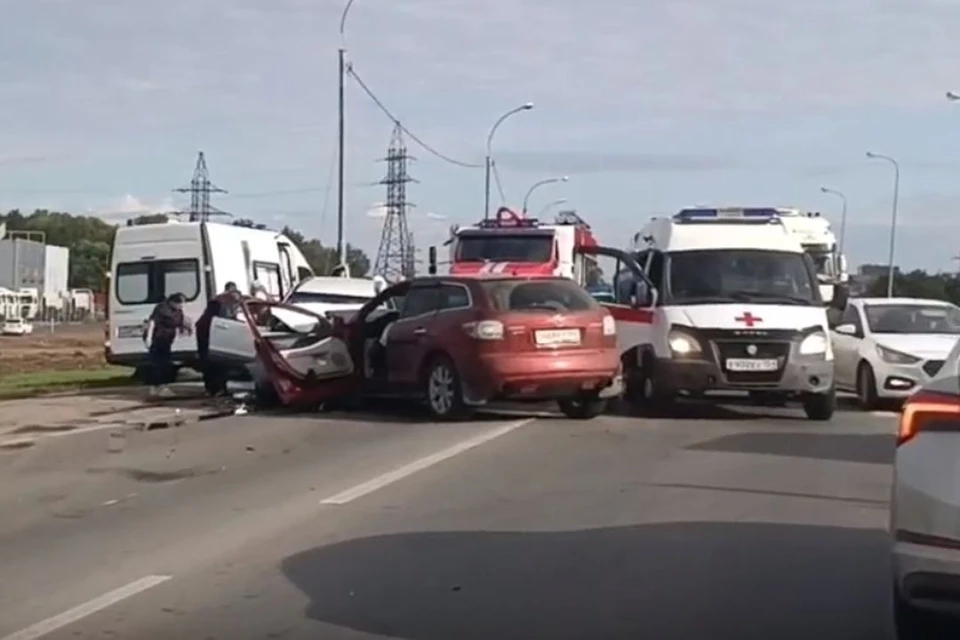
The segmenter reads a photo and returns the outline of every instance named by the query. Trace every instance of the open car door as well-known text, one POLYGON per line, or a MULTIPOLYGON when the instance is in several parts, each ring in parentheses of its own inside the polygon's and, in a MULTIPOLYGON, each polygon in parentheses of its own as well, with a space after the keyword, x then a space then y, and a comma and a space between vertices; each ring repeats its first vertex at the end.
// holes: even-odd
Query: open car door
POLYGON ((588 288, 596 283, 587 282, 591 270, 585 266, 590 263, 598 271, 596 278, 609 279, 609 289, 603 299, 594 296, 611 314, 616 321, 618 347, 623 354, 631 349, 651 342, 653 338, 654 309, 657 304, 659 293, 633 253, 623 250, 600 246, 581 246, 576 249, 578 259, 585 258, 584 267, 580 271, 580 285, 588 288), (610 273, 602 273, 598 261, 598 257, 606 257, 614 262, 609 267, 610 273))
POLYGON ((312 406, 356 390, 355 366, 349 352, 347 338, 327 319, 301 308, 285 304, 255 300, 247 300, 242 303, 242 310, 252 336, 256 353, 284 406, 312 406))

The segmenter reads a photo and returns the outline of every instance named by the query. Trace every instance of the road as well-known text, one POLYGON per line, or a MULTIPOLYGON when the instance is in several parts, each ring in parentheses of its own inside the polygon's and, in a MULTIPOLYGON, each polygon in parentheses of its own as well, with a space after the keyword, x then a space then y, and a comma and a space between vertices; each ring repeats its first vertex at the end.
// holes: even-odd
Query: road
POLYGON ((554 417, 483 416, 466 424, 430 424, 382 415, 244 416, 112 439, 105 431, 73 434, 0 455, 0 640, 115 638, 195 640, 404 638, 408 640, 613 639, 807 640, 813 637, 876 640, 890 637, 886 518, 895 418, 841 410, 830 424, 809 423, 797 410, 689 407, 679 418, 655 421, 608 415, 586 423, 554 417))

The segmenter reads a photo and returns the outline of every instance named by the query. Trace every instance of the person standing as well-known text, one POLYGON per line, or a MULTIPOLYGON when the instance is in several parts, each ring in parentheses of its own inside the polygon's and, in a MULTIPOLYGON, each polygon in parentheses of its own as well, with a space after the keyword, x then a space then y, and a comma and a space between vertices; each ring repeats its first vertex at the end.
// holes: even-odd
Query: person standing
POLYGON ((150 316, 145 337, 150 362, 149 373, 150 394, 168 398, 172 393, 168 386, 173 380, 174 374, 172 356, 172 346, 177 336, 184 333, 191 334, 193 329, 186 323, 182 308, 185 298, 183 294, 175 293, 162 302, 157 304, 150 316))
POLYGON ((209 351, 210 335, 212 322, 215 317, 230 315, 226 312, 240 303, 240 292, 235 282, 227 282, 224 292, 210 300, 204 312, 197 321, 195 325, 198 358, 203 378, 205 390, 211 395, 223 394, 226 390, 226 380, 221 366, 209 360, 209 351))

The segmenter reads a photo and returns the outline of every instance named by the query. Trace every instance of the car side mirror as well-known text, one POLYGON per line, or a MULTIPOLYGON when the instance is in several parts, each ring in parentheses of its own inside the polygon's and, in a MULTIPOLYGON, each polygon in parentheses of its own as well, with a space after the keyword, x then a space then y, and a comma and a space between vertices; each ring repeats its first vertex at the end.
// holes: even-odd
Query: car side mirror
POLYGON ((857 332, 855 325, 851 323, 844 323, 846 324, 841 324, 835 327, 834 331, 839 334, 851 336, 856 336, 857 332))

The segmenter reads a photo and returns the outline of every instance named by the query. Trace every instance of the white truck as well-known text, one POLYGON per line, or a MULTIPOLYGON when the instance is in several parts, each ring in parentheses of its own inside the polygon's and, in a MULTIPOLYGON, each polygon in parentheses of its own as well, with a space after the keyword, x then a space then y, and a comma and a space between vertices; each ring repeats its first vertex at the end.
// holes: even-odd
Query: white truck
MULTIPOLYGON (((829 421, 836 407, 833 355, 829 339, 826 302, 822 298, 814 262, 776 209, 725 209, 689 208, 671 217, 653 219, 634 235, 630 252, 624 252, 624 269, 617 268, 614 286, 616 301, 608 306, 617 321, 618 341, 623 357, 628 398, 638 407, 660 414, 679 395, 699 396, 711 391, 746 391, 755 396, 799 400, 808 418, 829 421), (643 277, 636 276, 638 265, 643 277)), ((845 304, 846 295, 835 296, 829 305, 845 304)))
POLYGON ((823 298, 828 301, 833 299, 836 285, 849 283, 849 276, 846 258, 840 253, 838 241, 828 220, 815 212, 804 212, 794 208, 776 208, 777 213, 783 224, 797 239, 813 260, 817 270, 817 276, 823 298))

